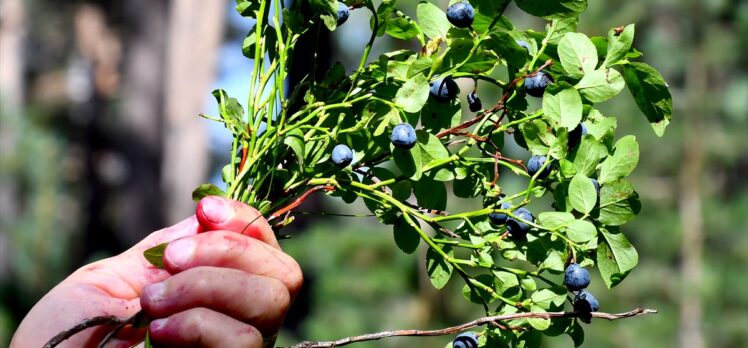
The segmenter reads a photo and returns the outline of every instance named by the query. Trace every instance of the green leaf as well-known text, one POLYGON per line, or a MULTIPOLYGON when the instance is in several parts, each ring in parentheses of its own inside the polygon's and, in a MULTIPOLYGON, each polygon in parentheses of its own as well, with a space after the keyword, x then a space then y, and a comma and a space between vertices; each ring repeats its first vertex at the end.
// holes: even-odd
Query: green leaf
POLYGON ((564 271, 564 258, 559 251, 555 250, 549 250, 547 257, 543 261, 539 268, 541 269, 545 269, 553 271, 560 273, 564 271))
POLYGON ((582 12, 587 8, 587 0, 582 0, 515 0, 518 7, 524 11, 534 16, 540 17, 544 17, 549 19, 562 18, 573 16, 582 12))
POLYGON ((447 202, 447 193, 446 186, 441 182, 433 180, 427 177, 422 177, 421 179, 415 182, 414 192, 419 206, 426 209, 445 210, 447 202))
POLYGON ((428 99, 429 95, 429 82, 425 76, 419 74, 409 79, 397 92, 394 102, 406 112, 413 113, 420 111, 428 99))
POLYGON ((568 143, 569 131, 565 128, 561 128, 556 130, 555 139, 551 142, 549 152, 548 150, 548 155, 558 160, 567 158, 569 147, 568 143))
POLYGON ((638 254, 635 249, 628 240, 622 233, 611 233, 601 230, 604 240, 598 245, 597 254, 597 264, 601 275, 607 287, 611 288, 619 284, 638 263, 638 254))
POLYGON ((585 34, 571 32, 564 35, 558 45, 558 53, 562 66, 571 78, 582 78, 585 74, 595 70, 598 62, 597 50, 589 38, 585 34))
MULTIPOLYGON (((394 239, 397 246, 403 251, 408 254, 410 254, 417 250, 420 240, 420 235, 414 226, 410 225, 402 215, 394 222, 393 229, 394 239)), ((414 223, 418 224, 418 222, 414 219, 414 223)))
MULTIPOLYGON (((551 44, 557 46, 562 37, 567 33, 572 32, 576 32, 577 30, 579 19, 577 16, 571 16, 566 18, 554 19, 553 24, 555 24, 555 29, 548 41, 550 45, 551 44)), ((552 23, 547 23, 547 29, 549 26, 552 23)))
POLYGON ((566 299, 567 294, 567 290, 562 287, 556 287, 552 288, 547 288, 536 291, 531 295, 530 299, 532 300, 533 304, 545 310, 549 309, 553 306, 559 306, 563 305, 566 299))
POLYGON ((606 101, 617 95, 624 87, 625 83, 620 73, 614 69, 600 69, 586 73, 582 79, 575 86, 586 99, 594 103, 598 103, 606 101))
POLYGON ((573 159, 573 164, 576 171, 585 175, 592 175, 595 171, 601 159, 607 155, 607 150, 605 146, 596 140, 593 136, 588 134, 583 137, 573 159))
MULTIPOLYGON (((379 23, 378 29, 376 35, 381 36, 385 34, 387 28, 387 24, 395 10, 396 0, 383 0, 379 6, 376 11, 376 17, 379 23)), ((374 29, 374 17, 372 17, 370 22, 372 30, 374 29)))
POLYGON ((306 27, 303 14, 299 11, 292 11, 288 8, 284 8, 282 11, 283 21, 284 25, 293 33, 300 33, 304 31, 306 27))
POLYGON ((410 181, 401 181, 389 186, 392 191, 392 195, 396 200, 404 201, 410 198, 412 191, 412 186, 410 181))
POLYGON ((152 344, 151 343, 149 331, 146 331, 146 333, 144 341, 144 348, 152 348, 152 344))
MULTIPOLYGON (((421 129, 416 131, 417 139, 417 143, 412 149, 408 150, 391 147, 395 163, 405 175, 409 176, 414 180, 419 180, 423 174, 423 168, 433 161, 447 158, 450 156, 448 151, 444 146, 439 139, 435 136, 421 129)), ((435 173, 429 176, 435 180, 442 181, 449 181, 454 179, 454 175, 448 168, 441 168, 435 173)))
POLYGON ((462 116, 462 108, 459 100, 456 98, 446 103, 432 100, 427 102, 420 113, 423 128, 427 130, 431 133, 435 134, 443 129, 450 128, 459 124, 462 116))
POLYGON ((504 10, 511 1, 512 0, 471 0, 470 2, 475 8, 479 13, 482 13, 492 18, 499 16, 503 13, 504 10))
POLYGON ((403 40, 409 40, 416 37, 420 34, 420 29, 414 21, 399 17, 398 18, 394 18, 387 21, 386 34, 398 39, 403 40))
POLYGON ((223 120, 227 127, 234 128, 242 127, 244 114, 244 110, 238 100, 228 96, 226 92, 222 89, 217 89, 212 92, 213 97, 214 96, 218 103, 219 112, 223 120))
POLYGON ((554 200, 554 208, 559 211, 566 212, 570 212, 573 210, 569 200, 568 190, 569 184, 565 182, 560 182, 556 187, 553 192, 554 200))
POLYGON ((615 29, 611 29, 608 34, 608 42, 606 58, 603 64, 604 67, 608 67, 620 61, 630 51, 634 37, 635 29, 634 23, 626 26, 620 34, 617 33, 615 29))
POLYGON ((603 158, 607 156, 607 148, 612 148, 612 144, 617 126, 617 119, 614 117, 606 117, 601 114, 599 110, 592 108, 587 116, 586 124, 588 129, 588 134, 592 135, 596 140, 600 141, 602 145, 606 146, 606 152, 603 158))
POLYGON ((164 252, 169 243, 162 243, 146 250, 145 250, 143 254, 146 260, 150 263, 157 268, 162 269, 164 268, 163 259, 164 252))
MULTIPOLYGON (((449 263, 438 253, 431 248, 429 248, 426 254, 427 272, 433 285, 437 289, 441 289, 447 284, 452 274, 453 266, 449 263)), ((448 246, 443 246, 442 248, 446 253, 449 248, 448 246)))
POLYGON ((516 275, 512 273, 503 271, 493 271, 493 275, 497 281, 497 288, 500 290, 499 293, 503 293, 511 289, 519 286, 519 282, 516 275))
POLYGON ((430 71, 433 65, 433 61, 431 57, 425 56, 426 57, 421 57, 415 60, 409 67, 407 71, 407 78, 409 79, 414 76, 420 75, 427 75, 430 71))
MULTIPOLYGON (((316 13, 321 14, 325 13, 330 14, 336 14, 337 10, 337 0, 309 0, 311 7, 316 13)), ((249 0, 254 2, 255 0, 249 0)))
POLYGON ((567 226, 566 231, 568 238, 577 243, 585 243, 593 239, 597 236, 597 230, 593 224, 585 220, 575 220, 567 226))
POLYGON ((620 139, 615 145, 615 149, 613 155, 608 157, 602 164, 599 179, 600 185, 629 175, 637 165, 639 158, 639 148, 635 136, 629 135, 620 139))
POLYGON ((418 23, 425 35, 430 38, 442 37, 446 38, 451 25, 447 19, 444 11, 435 5, 427 1, 423 0, 419 2, 416 10, 418 23))
POLYGON ((573 342, 575 347, 581 347, 584 342, 585 337, 583 328, 579 322, 579 320, 574 320, 573 324, 569 328, 566 333, 570 336, 573 342))
POLYGON ((567 128, 572 131, 582 120, 583 112, 582 100, 576 89, 572 88, 567 88, 553 96, 551 93, 545 93, 543 97, 543 111, 545 115, 551 122, 555 128, 559 126, 567 128))
POLYGON ((236 10, 241 16, 254 18, 256 15, 255 11, 259 11, 260 7, 260 2, 255 0, 237 0, 236 10))
MULTIPOLYGON (((261 36, 265 42, 264 48, 271 60, 275 59, 277 55, 277 48, 276 50, 277 39, 276 32, 271 27, 264 29, 261 36)), ((242 52, 244 56, 250 59, 254 59, 255 55, 256 27, 253 26, 243 41, 242 46, 242 52)))
POLYGON ((283 140, 283 143, 290 147, 296 156, 300 167, 304 167, 304 163, 305 145, 304 136, 303 132, 299 129, 295 129, 287 133, 283 140))
MULTIPOLYGON (((491 50, 496 54, 500 56, 506 60, 508 65, 512 67, 521 68, 525 63, 529 57, 528 52, 522 47, 517 44, 517 40, 508 33, 503 31, 498 31, 492 33, 483 43, 484 47, 491 50)), ((528 38, 522 41, 529 41, 528 38)))
POLYGON ((629 181, 622 179, 607 183, 601 186, 600 203, 600 213, 598 219, 601 223, 608 225, 615 226, 621 225, 631 220, 635 215, 639 213, 641 207, 638 197, 633 187, 629 181))
POLYGON ((198 202, 203 198, 207 196, 217 196, 226 197, 226 193, 224 191, 212 184, 200 184, 192 193, 192 197, 193 201, 198 202))
MULTIPOLYGON (((528 322, 534 329, 538 330, 543 331, 549 328, 551 324, 551 320, 547 318, 527 318, 528 322)), ((530 307, 531 312, 541 313, 545 313, 546 310, 539 306, 533 305, 530 307)))
POLYGON ((478 196, 482 192, 483 188, 483 178, 477 171, 470 169, 466 177, 462 179, 455 180, 454 184, 452 185, 455 196, 462 198, 472 198, 478 196))
POLYGON ((556 137, 552 134, 551 129, 547 123, 542 120, 534 120, 520 124, 521 133, 529 151, 534 154, 547 154, 550 146, 556 141, 556 137))
POLYGON ((337 26, 337 9, 338 7, 337 0, 309 0, 311 7, 315 13, 320 15, 320 17, 323 21, 323 23, 330 31, 334 31, 337 26))
POLYGON ((589 214, 594 208, 597 202, 597 192, 591 180, 583 174, 579 173, 571 180, 569 187, 569 196, 572 207, 576 210, 585 214, 589 214))
POLYGON ((673 106, 672 99, 668 86, 661 74, 652 67, 644 63, 636 62, 624 65, 623 77, 640 110, 644 113, 658 136, 662 136, 672 116, 672 110, 673 106))
POLYGON ((563 226, 575 220, 573 214, 566 212, 543 212, 538 215, 538 221, 540 225, 549 229, 554 229, 558 227, 563 226))
MULTIPOLYGON (((478 304, 488 303, 492 302, 496 300, 491 294, 490 292, 483 288, 477 287, 472 287, 466 284, 462 290, 463 297, 469 301, 478 304)), ((485 286, 490 289, 495 289, 495 278, 486 274, 482 274, 475 277, 474 279, 485 286)))

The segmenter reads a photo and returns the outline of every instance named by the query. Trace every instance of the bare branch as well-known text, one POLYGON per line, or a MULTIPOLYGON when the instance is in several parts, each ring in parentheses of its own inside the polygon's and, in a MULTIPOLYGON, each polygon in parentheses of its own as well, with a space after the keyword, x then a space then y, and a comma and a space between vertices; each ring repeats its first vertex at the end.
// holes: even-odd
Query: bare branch
MULTIPOLYGON (((307 341, 296 344, 287 348, 320 348, 341 346, 364 341, 378 340, 383 338, 401 336, 434 336, 449 335, 464 331, 471 328, 488 324, 500 327, 496 322, 501 321, 520 319, 537 318, 549 319, 552 318, 566 318, 579 317, 580 315, 574 312, 547 312, 543 313, 533 312, 527 312, 523 313, 518 313, 480 318, 460 325, 434 330, 425 330, 411 329, 379 332, 349 337, 333 341, 325 341, 315 342, 307 341)), ((614 313, 595 312, 591 313, 591 318, 598 318, 614 320, 649 314, 657 313, 657 310, 637 308, 628 312, 613 314, 614 313)))
POLYGON ((67 330, 60 332, 46 343, 42 348, 53 348, 74 335, 86 329, 103 325, 110 325, 108 326, 121 325, 127 322, 131 318, 121 318, 114 316, 99 316, 91 318, 85 320, 67 330))

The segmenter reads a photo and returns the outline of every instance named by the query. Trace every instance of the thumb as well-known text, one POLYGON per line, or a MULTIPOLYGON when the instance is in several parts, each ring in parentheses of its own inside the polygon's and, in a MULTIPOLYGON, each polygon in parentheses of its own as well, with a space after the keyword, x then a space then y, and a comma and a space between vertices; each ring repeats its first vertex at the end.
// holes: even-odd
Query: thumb
POLYGON ((200 200, 196 209, 196 217, 203 231, 222 230, 235 232, 243 234, 259 240, 275 248, 280 249, 279 245, 272 229, 268 223, 260 214, 257 210, 243 203, 222 197, 218 196, 207 196, 200 200))
POLYGON ((137 254, 141 254, 146 250, 163 243, 167 243, 177 239, 197 234, 204 230, 200 225, 195 216, 193 215, 172 226, 167 227, 157 231, 153 232, 128 250, 127 252, 133 252, 137 254))

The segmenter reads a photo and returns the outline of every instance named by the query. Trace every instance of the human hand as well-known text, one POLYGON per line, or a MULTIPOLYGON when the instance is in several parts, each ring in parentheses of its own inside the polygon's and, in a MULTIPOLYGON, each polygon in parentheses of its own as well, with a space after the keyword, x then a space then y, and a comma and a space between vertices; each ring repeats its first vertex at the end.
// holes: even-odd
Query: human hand
MULTIPOLYGON (((301 287, 302 277, 298 264, 281 250, 270 227, 257 211, 243 204, 218 197, 206 197, 198 203, 195 215, 173 226, 153 233, 132 248, 119 255, 84 266, 55 287, 36 304, 24 319, 13 337, 10 347, 40 347, 55 335, 89 318, 108 315, 130 317, 142 309, 153 320, 149 327, 152 341, 167 346, 232 347, 261 347, 263 338, 276 333, 291 301, 301 287), (156 269, 143 258, 143 251, 164 242, 170 242, 164 253, 164 269, 156 269)), ((59 347, 95 347, 111 328, 102 326, 84 330, 63 342, 59 347)), ((145 330, 123 330, 106 347, 129 347, 143 339, 145 330)))

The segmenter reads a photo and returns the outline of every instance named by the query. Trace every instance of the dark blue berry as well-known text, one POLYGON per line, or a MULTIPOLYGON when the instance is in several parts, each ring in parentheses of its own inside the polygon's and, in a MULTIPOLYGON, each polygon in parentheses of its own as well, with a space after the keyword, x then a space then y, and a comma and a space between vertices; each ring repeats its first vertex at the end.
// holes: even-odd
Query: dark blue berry
POLYGON ((465 1, 455 3, 447 8, 447 20, 455 26, 459 28, 465 28, 470 27, 473 22, 475 16, 475 12, 473 6, 469 2, 465 1))
POLYGON ((573 263, 568 266, 565 271, 564 278, 564 284, 569 290, 573 291, 577 291, 585 288, 589 285, 590 281, 590 275, 588 271, 577 264, 573 263))
POLYGON ((454 98, 459 92, 459 88, 454 80, 449 77, 445 77, 447 78, 437 80, 432 83, 430 89, 430 94, 437 100, 443 102, 448 102, 454 98))
POLYGON ((591 293, 586 290, 580 290, 576 295, 574 299, 574 310, 577 314, 579 318, 582 322, 589 323, 591 322, 591 312, 599 311, 599 305, 597 300, 591 293))
POLYGON ((577 146, 580 142, 582 137, 587 134, 587 130, 586 126, 582 123, 580 123, 577 127, 570 132, 569 131, 569 136, 568 145, 569 149, 572 149, 577 146))
MULTIPOLYGON (((508 217, 507 214, 503 213, 490 213, 488 216, 491 223, 495 224, 496 225, 502 225, 506 223, 508 217)), ((508 202, 506 202, 501 204, 500 209, 510 209, 512 205, 508 202)))
POLYGON ((337 25, 339 26, 346 22, 349 17, 349 10, 348 6, 344 3, 339 1, 338 3, 337 16, 337 25))
POLYGON ((597 300, 589 291, 585 290, 581 290, 576 294, 574 301, 574 311, 581 313, 587 313, 594 312, 599 310, 599 304, 597 300))
POLYGON ((466 332, 460 334, 456 336, 452 343, 453 348, 478 348, 478 340, 476 334, 470 331, 466 332))
MULTIPOLYGON (((547 156, 534 156, 529 159, 527 164, 528 174, 531 176, 533 176, 540 171, 540 170, 547 160, 547 156)), ((538 178, 545 178, 550 174, 551 170, 550 166, 546 166, 544 170, 539 174, 538 174, 538 178)))
POLYGON ((350 148, 343 144, 337 144, 333 149, 331 156, 333 163, 340 167, 346 167, 352 162, 353 158, 353 154, 350 148))
MULTIPOLYGON (((530 229, 530 225, 524 222, 514 218, 508 217, 506 223, 506 228, 508 233, 515 237, 519 237, 525 235, 530 229)), ((519 208, 514 211, 514 215, 526 221, 530 222, 534 222, 534 218, 530 211, 524 208, 519 208)))
POLYGON ((597 199, 599 202, 600 196, 600 186, 599 182, 595 179, 594 178, 590 178, 590 179, 594 186, 597 194, 597 199))
POLYGON ((476 112, 482 109, 482 104, 480 99, 476 92, 473 92, 467 95, 467 99, 470 111, 472 112, 476 112))
POLYGON ((553 82, 552 77, 543 71, 539 71, 535 76, 528 77, 525 79, 524 86, 526 93, 532 96, 537 97, 542 97, 546 87, 553 82))
POLYGON ((398 148, 404 149, 408 149, 412 148, 415 144, 417 139, 416 134, 414 128, 410 124, 406 123, 402 123, 395 126, 392 132, 391 137, 391 141, 394 146, 398 148))

